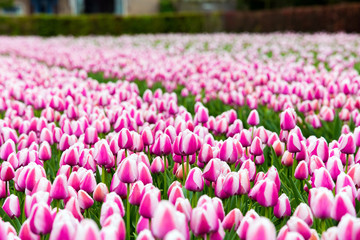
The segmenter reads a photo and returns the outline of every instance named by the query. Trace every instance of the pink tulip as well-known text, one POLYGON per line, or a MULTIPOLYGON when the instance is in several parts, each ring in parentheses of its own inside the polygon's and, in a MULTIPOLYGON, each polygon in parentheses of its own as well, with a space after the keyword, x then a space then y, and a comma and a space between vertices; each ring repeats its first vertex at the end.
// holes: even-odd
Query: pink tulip
MULTIPOLYGON (((144 194, 140 203, 139 210, 139 214, 144 217, 148 218, 152 218, 158 206, 161 199, 159 198, 160 193, 158 189, 152 189, 154 190, 146 191, 144 194)), ((145 190, 146 189, 142 190, 145 191, 145 190)))
POLYGON ((224 229, 230 231, 232 228, 237 229, 238 229, 239 226, 241 221, 243 218, 243 216, 241 212, 238 208, 234 208, 227 214, 222 222, 222 225, 224 229))
POLYGON ((220 149, 220 151, 219 158, 224 161, 230 164, 236 163, 235 162, 239 159, 240 159, 243 153, 242 147, 239 141, 229 138, 223 143, 220 149))
POLYGON ((313 175, 311 179, 312 186, 317 188, 320 187, 324 187, 330 190, 334 190, 332 189, 336 186, 335 185, 331 177, 329 172, 325 169, 327 168, 321 167, 323 168, 317 169, 315 170, 313 175))
POLYGON ((105 200, 105 202, 109 202, 108 201, 115 203, 118 207, 120 211, 120 216, 124 218, 125 212, 124 206, 122 200, 119 195, 118 195, 114 192, 110 192, 110 193, 106 195, 105 200))
POLYGON ((297 134, 291 131, 288 138, 287 143, 287 148, 289 152, 294 153, 300 152, 302 147, 300 140, 297 134))
POLYGON ((316 218, 326 219, 331 217, 331 211, 333 207, 334 203, 334 199, 333 195, 331 191, 325 188, 314 188, 310 190, 309 200, 310 206, 310 207, 313 213, 316 218))
POLYGON ((164 134, 161 134, 155 141, 153 147, 152 146, 152 151, 155 155, 159 156, 163 155, 167 155, 171 153, 172 148, 171 147, 171 141, 168 135, 164 134))
POLYGON ((290 130, 294 128, 296 124, 296 114, 294 110, 292 109, 286 109, 285 111, 280 114, 280 125, 281 129, 289 131, 290 130))
POLYGON ((251 111, 247 119, 247 123, 252 126, 254 126, 258 125, 260 121, 259 116, 259 115, 256 109, 255 109, 251 111))
POLYGON ((213 151, 210 145, 208 144, 203 144, 201 148, 198 155, 198 160, 202 163, 208 163, 213 157, 213 151))
POLYGON ((278 190, 276 185, 274 181, 267 179, 257 182, 256 185, 250 190, 249 197, 250 197, 254 199, 261 205, 265 207, 275 206, 277 204, 278 200, 278 190))
POLYGON ((351 199, 349 197, 345 192, 341 192, 336 195, 335 198, 331 212, 331 217, 337 221, 340 221, 343 216, 347 214, 349 214, 352 216, 356 216, 356 211, 351 199))
POLYGON ((88 193, 92 193, 94 190, 96 186, 96 180, 94 175, 92 171, 88 169, 81 179, 80 184, 80 188, 88 193))
POLYGON ((185 198, 177 198, 175 204, 174 204, 177 211, 183 213, 185 215, 187 223, 188 222, 191 220, 192 210, 191 205, 189 199, 185 198))
POLYGON ((71 197, 66 203, 66 204, 64 208, 65 209, 70 212, 72 213, 73 217, 80 221, 84 218, 82 214, 80 209, 79 202, 76 197, 71 197))
POLYGON ((285 148, 285 144, 279 140, 277 140, 272 144, 273 150, 274 148, 275 153, 278 157, 284 154, 285 148))
POLYGON ((293 214, 293 216, 297 217, 301 219, 310 226, 312 226, 313 222, 314 221, 312 212, 310 208, 307 204, 303 203, 300 203, 295 210, 293 214))
POLYGON ((145 146, 147 146, 152 145, 154 141, 154 137, 152 132, 150 128, 149 127, 145 127, 147 128, 144 128, 142 132, 141 137, 145 146))
POLYGON ((239 185, 238 194, 242 195, 247 194, 249 193, 250 189, 250 180, 249 173, 247 169, 241 169, 238 171, 239 179, 239 185))
POLYGON ((115 162, 114 157, 106 140, 99 140, 95 145, 94 155, 94 159, 97 163, 98 165, 102 166, 111 167, 115 165, 115 162))
POLYGON ((93 193, 93 197, 95 201, 102 202, 103 202, 106 196, 109 192, 108 188, 107 188, 106 184, 102 183, 99 183, 95 188, 93 193))
POLYGON ((196 168, 191 169, 187 177, 185 184, 185 188, 190 191, 192 191, 199 192, 203 190, 204 186, 204 179, 203 179, 201 170, 199 168, 195 167, 196 168))
POLYGON ((36 204, 32 207, 31 213, 29 217, 30 221, 30 228, 33 233, 40 234, 47 234, 51 232, 53 223, 53 217, 50 210, 49 206, 44 203, 41 202, 36 204))
POLYGON ((100 240, 100 233, 97 225, 93 220, 89 219, 86 219, 82 221, 78 227, 75 239, 82 240, 100 240))
POLYGON ((0 171, 0 178, 1 180, 6 182, 12 180, 15 176, 15 172, 12 166, 9 162, 4 162, 1 164, 0 171))
POLYGON ((134 152, 139 152, 143 150, 144 148, 144 144, 142 139, 140 135, 136 132, 131 132, 131 135, 133 143, 132 147, 129 149, 134 152))
POLYGON ((166 201, 161 201, 158 206, 155 212, 151 222, 151 230, 155 238, 165 238, 166 234, 175 229, 182 233, 186 240, 190 239, 189 238, 189 231, 186 222, 185 216, 181 213, 177 212, 172 204, 166 201))
POLYGON ((54 220, 53 228, 50 234, 50 240, 70 239, 74 239, 75 237, 78 226, 78 224, 77 220, 73 217, 71 213, 67 211, 60 211, 56 216, 54 220))
POLYGON ((140 205, 140 204, 142 197, 142 192, 144 188, 144 185, 142 181, 138 181, 134 183, 131 186, 129 197, 128 201, 133 205, 140 205))
POLYGON ((293 165, 294 159, 293 154, 288 151, 285 151, 281 158, 281 164, 285 166, 289 167, 293 165))
POLYGON ((341 161, 338 157, 334 156, 329 158, 326 164, 326 168, 329 172, 333 180, 336 181, 337 178, 340 173, 343 172, 343 166, 341 161))
POLYGON ((279 198, 278 202, 277 203, 274 208, 274 214, 277 218, 281 218, 285 216, 290 216, 291 214, 291 209, 290 202, 287 196, 283 193, 279 198))
POLYGON ((287 225, 289 229, 289 231, 294 232, 296 232, 302 235, 304 239, 309 239, 311 235, 310 227, 301 219, 293 216, 287 221, 287 225))
POLYGON ((131 183, 135 182, 138 178, 138 170, 136 160, 131 156, 128 157, 122 161, 118 168, 117 173, 118 176, 121 181, 125 183, 131 183))
POLYGON ((45 141, 46 142, 42 142, 39 149, 39 159, 43 160, 44 161, 50 160, 52 155, 51 148, 49 143, 45 141))
POLYGON ((98 133, 96 129, 97 128, 92 127, 89 127, 85 130, 85 134, 84 139, 85 144, 91 145, 96 143, 98 140, 98 133))
POLYGON ((150 231, 151 230, 146 229, 143 231, 141 231, 137 238, 137 240, 155 240, 155 239, 150 231))
POLYGON ((355 140, 353 134, 348 134, 343 136, 340 142, 340 146, 339 148, 342 153, 349 154, 354 154, 356 149, 355 140))
POLYGON ((244 129, 240 132, 239 141, 243 147, 249 147, 251 145, 252 139, 252 135, 250 131, 246 129, 244 129))
POLYGON ((236 231, 236 232, 240 239, 246 239, 247 233, 249 229, 249 228, 258 217, 259 219, 259 215, 252 209, 250 209, 246 214, 243 219, 242 219, 238 228, 236 231))
POLYGON ((94 203, 94 201, 88 193, 82 190, 79 190, 78 193, 77 198, 79 203, 79 207, 84 210, 85 210, 91 207, 94 203))
POLYGON ((220 174, 221 172, 221 163, 220 159, 214 158, 213 157, 206 165, 203 171, 203 175, 204 179, 205 179, 209 181, 215 182, 220 174))
POLYGON ((246 239, 254 239, 254 240, 258 239, 271 240, 275 240, 276 238, 276 232, 274 224, 268 219, 263 217, 258 217, 260 218, 255 219, 251 225, 249 227, 246 235, 246 239))
MULTIPOLYGON (((30 221, 28 218, 22 225, 19 233, 19 237, 20 239, 29 240, 39 240, 40 238, 40 236, 32 232, 30 228, 30 221)), ((0 239, 6 239, 6 234, 5 237, 0 239)))
POLYGON ((20 205, 18 197, 15 195, 11 194, 5 201, 2 207, 3 209, 10 218, 14 218, 14 217, 18 218, 20 215, 21 214, 20 209, 20 205))
POLYGON ((250 181, 253 181, 255 177, 256 173, 256 167, 254 162, 249 159, 245 161, 241 164, 240 170, 247 170, 249 174, 250 181))
POLYGON ((351 214, 345 214, 347 215, 343 216, 337 227, 337 236, 339 240, 343 240, 348 239, 354 240, 358 239, 359 235, 360 228, 359 227, 358 220, 357 218, 350 215, 351 214))
POLYGON ((13 140, 11 139, 9 139, 4 142, 6 143, 3 143, 0 149, 0 158, 3 160, 7 160, 9 155, 14 152, 15 152, 15 144, 13 140))
POLYGON ((124 128, 119 133, 118 144, 121 149, 129 149, 133 146, 133 142, 130 131, 129 130, 124 128))
POLYGON ((260 139, 261 138, 255 137, 251 144, 250 149, 250 153, 255 156, 259 156, 263 154, 263 148, 262 143, 260 139))
POLYGON ((67 198, 69 194, 68 189, 68 185, 67 180, 65 175, 62 174, 58 176, 55 179, 51 188, 50 195, 51 198, 60 200, 61 199, 65 199, 67 198))

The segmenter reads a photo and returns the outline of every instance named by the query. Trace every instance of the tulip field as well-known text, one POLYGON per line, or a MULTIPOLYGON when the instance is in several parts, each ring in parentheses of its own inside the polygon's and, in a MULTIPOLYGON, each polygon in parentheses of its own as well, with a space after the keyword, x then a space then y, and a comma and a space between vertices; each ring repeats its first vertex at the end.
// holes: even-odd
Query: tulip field
POLYGON ((0 239, 100 240, 121 239, 156 240, 224 239, 263 240, 355 240, 360 238, 360 36, 355 34, 313 34, 273 33, 269 34, 209 34, 187 35, 183 34, 81 37, 57 37, 49 38, 0 36, 0 239))

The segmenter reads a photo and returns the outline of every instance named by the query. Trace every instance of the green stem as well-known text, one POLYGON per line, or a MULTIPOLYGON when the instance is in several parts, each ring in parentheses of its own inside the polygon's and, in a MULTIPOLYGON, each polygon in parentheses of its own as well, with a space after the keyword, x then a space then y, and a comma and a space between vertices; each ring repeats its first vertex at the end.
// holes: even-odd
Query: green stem
POLYGON ((321 228, 322 232, 325 232, 326 231, 325 220, 326 219, 322 219, 321 222, 321 228))
POLYGON ((345 173, 349 172, 348 171, 348 164, 349 158, 349 154, 347 154, 346 157, 346 164, 345 173))
POLYGON ((182 171, 183 185, 185 185, 185 179, 186 181, 185 174, 185 165, 184 167, 185 164, 182 156, 182 171))
POLYGON ((294 153, 293 161, 292 168, 292 176, 291 176, 293 179, 294 175, 297 161, 296 160, 296 153, 294 153))
POLYGON ((130 204, 129 200, 130 188, 130 184, 128 184, 127 189, 127 199, 126 203, 127 207, 126 210, 126 231, 127 239, 130 239, 130 223, 131 225, 130 220, 130 204))
POLYGON ((190 170, 189 163, 189 155, 187 155, 186 158, 186 171, 185 180, 187 176, 187 175, 190 170))
POLYGON ((128 156, 127 149, 125 149, 125 158, 128 156))
POLYGON ((106 170, 104 164, 102 167, 102 172, 101 177, 102 181, 106 186, 106 170))
POLYGON ((60 200, 58 199, 56 200, 57 206, 57 214, 60 208, 60 200))
POLYGON ((166 195, 167 186, 167 182, 166 169, 167 169, 166 166, 166 156, 164 156, 164 171, 163 175, 164 181, 164 194, 166 195))
POLYGON ((152 163, 150 153, 150 146, 148 146, 147 151, 147 153, 150 164, 152 163))

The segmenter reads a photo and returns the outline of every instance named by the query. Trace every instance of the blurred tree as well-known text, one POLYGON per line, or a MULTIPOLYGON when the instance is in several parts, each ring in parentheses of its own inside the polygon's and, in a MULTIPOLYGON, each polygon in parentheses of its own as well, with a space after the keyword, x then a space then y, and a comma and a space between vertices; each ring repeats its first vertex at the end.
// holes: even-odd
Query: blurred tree
POLYGON ((14 4, 13 0, 0 0, 0 8, 9 8, 15 6, 12 4, 14 4))
POLYGON ((174 2, 171 0, 160 0, 159 7, 159 11, 162 13, 171 12, 175 12, 176 9, 175 8, 174 2))

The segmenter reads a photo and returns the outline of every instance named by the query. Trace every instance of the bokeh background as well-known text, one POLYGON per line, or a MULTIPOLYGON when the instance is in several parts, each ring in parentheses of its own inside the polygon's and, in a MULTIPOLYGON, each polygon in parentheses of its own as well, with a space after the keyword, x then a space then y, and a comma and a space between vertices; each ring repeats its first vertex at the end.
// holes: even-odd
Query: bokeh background
POLYGON ((262 32, 287 31, 316 32, 320 31, 335 32, 360 32, 360 0, 246 0, 0 0, 0 34, 13 35, 38 35, 42 36, 65 35, 96 35, 100 34, 113 35, 143 33, 161 33, 180 32, 187 33, 210 32, 262 32))

